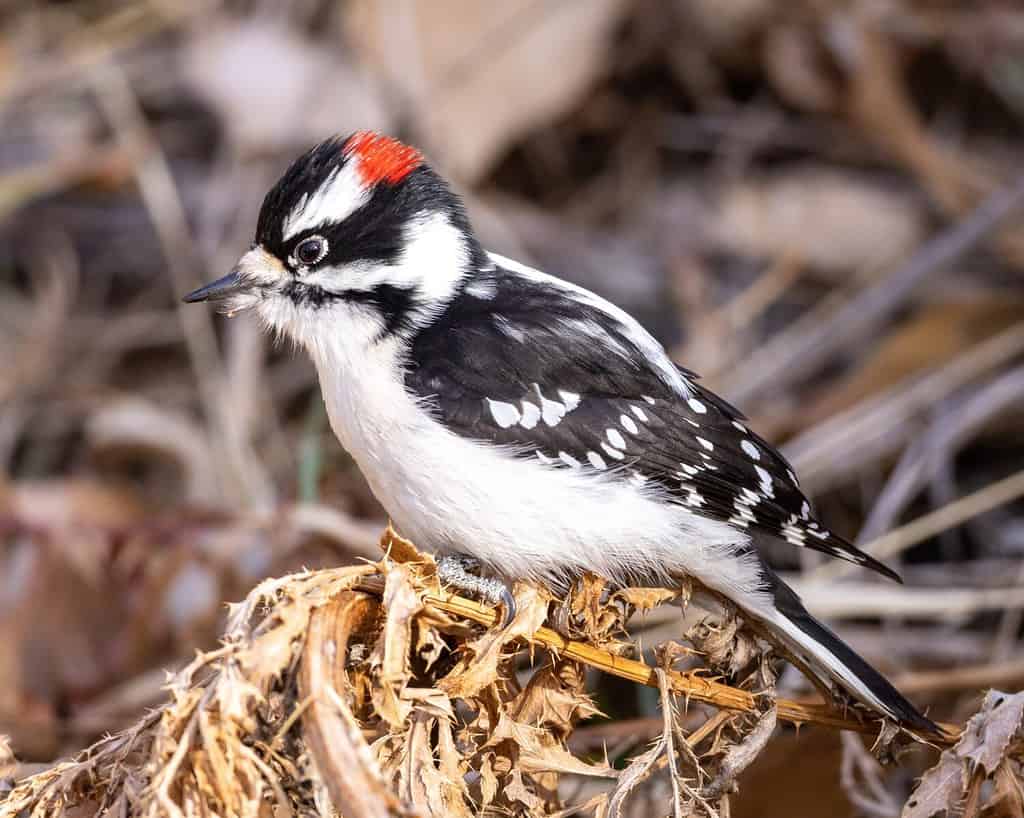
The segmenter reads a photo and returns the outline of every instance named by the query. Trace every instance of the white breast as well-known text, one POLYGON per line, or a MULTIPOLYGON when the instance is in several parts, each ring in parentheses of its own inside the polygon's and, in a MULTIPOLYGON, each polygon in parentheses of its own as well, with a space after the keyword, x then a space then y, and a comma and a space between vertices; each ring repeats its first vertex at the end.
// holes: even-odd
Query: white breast
POLYGON ((434 420, 403 387, 397 343, 390 339, 365 346, 331 332, 314 334, 318 340, 307 344, 317 366, 332 428, 360 467, 375 494, 400 532, 428 550, 470 553, 499 574, 512 578, 529 577, 557 585, 584 569, 618 580, 641 575, 667 579, 671 573, 687 573, 730 596, 754 593, 760 582, 750 558, 736 557, 736 547, 748 541, 745 534, 726 524, 700 517, 652 492, 596 471, 543 465, 535 459, 517 458, 489 444, 461 439, 434 420))

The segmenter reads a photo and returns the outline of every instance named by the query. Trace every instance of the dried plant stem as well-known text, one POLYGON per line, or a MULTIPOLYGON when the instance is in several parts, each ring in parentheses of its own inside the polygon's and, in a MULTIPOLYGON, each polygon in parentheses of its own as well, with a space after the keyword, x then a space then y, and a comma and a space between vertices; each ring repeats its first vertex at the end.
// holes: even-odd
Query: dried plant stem
MULTIPOLYGON (((1024 471, 1020 471, 920 517, 876 539, 863 547, 864 551, 879 559, 885 559, 902 552, 914 545, 987 511, 1013 501, 1024 495, 1024 471)), ((816 581, 832 580, 857 570, 854 564, 835 561, 817 568, 810 576, 816 581)))
POLYGON ((1024 679, 1024 659, 1012 659, 1007 661, 930 671, 914 671, 901 674, 895 681, 896 686, 905 694, 941 691, 945 692, 981 690, 994 687, 1001 689, 1019 689, 1024 679))
POLYGON ((345 672, 336 659, 349 640, 349 623, 361 621, 373 613, 367 596, 346 590, 337 595, 329 604, 316 610, 310 619, 299 677, 299 688, 303 699, 310 702, 302 716, 306 739, 320 775, 334 805, 345 818, 385 818, 396 814, 397 803, 388 790, 355 720, 336 688, 345 683, 336 676, 345 672))
MULTIPOLYGON (((642 662, 614 655, 585 643, 568 639, 550 628, 540 627, 530 640, 532 644, 539 644, 562 657, 578 661, 608 673, 658 689, 657 669, 642 662)), ((756 695, 703 677, 696 673, 670 671, 666 674, 675 694, 728 710, 753 712, 759 710, 756 695)), ((847 730, 875 735, 881 727, 875 720, 866 721, 839 713, 827 705, 786 699, 776 699, 778 719, 794 724, 815 724, 839 730, 847 730)), ((427 593, 423 600, 431 607, 490 627, 496 625, 499 615, 495 610, 468 599, 454 595, 427 593)), ((962 729, 956 724, 939 724, 944 734, 927 736, 928 741, 940 746, 952 746, 962 729)), ((364 578, 358 588, 380 594, 384 585, 364 578)))
POLYGON ((1003 187, 990 194, 971 214, 927 242, 899 267, 866 287, 837 309, 830 320, 807 325, 802 324, 762 346, 761 351, 731 373, 729 396, 737 402, 749 400, 768 386, 776 390, 789 385, 794 377, 805 379, 820 369, 839 348, 852 348, 869 336, 890 316, 903 306, 934 273, 953 262, 981 241, 1024 204, 1024 176, 1019 176, 1003 187))

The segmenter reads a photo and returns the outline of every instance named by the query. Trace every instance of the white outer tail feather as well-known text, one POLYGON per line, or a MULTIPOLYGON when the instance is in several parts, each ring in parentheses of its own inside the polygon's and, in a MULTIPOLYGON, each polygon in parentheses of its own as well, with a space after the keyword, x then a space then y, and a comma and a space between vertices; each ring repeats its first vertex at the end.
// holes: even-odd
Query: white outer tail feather
POLYGON ((781 612, 771 606, 768 610, 752 611, 756 616, 772 625, 787 647, 807 663, 812 671, 823 672, 851 694, 878 712, 886 714, 895 720, 900 721, 899 715, 873 693, 858 676, 826 647, 801 629, 781 612))

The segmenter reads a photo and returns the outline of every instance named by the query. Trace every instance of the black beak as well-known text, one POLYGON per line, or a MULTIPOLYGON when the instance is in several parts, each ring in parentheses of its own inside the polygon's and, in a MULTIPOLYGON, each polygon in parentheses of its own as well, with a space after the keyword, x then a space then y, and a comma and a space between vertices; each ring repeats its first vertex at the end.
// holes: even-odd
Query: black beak
POLYGON ((237 268, 227 275, 215 281, 193 291, 183 297, 183 302, 192 303, 208 301, 219 301, 249 289, 250 285, 242 281, 237 268))

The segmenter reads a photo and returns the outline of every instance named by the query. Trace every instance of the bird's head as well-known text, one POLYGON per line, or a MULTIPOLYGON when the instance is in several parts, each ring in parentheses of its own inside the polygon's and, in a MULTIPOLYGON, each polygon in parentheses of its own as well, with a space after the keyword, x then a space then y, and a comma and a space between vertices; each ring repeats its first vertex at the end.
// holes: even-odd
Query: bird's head
POLYGON ((328 330, 367 342, 412 329, 443 307, 465 277, 481 262, 481 253, 458 198, 426 163, 420 152, 392 138, 370 132, 358 132, 346 138, 332 138, 312 148, 293 163, 266 196, 261 209, 254 242, 229 274, 185 296, 187 302, 218 301, 228 314, 254 309, 271 328, 307 345, 328 330))

